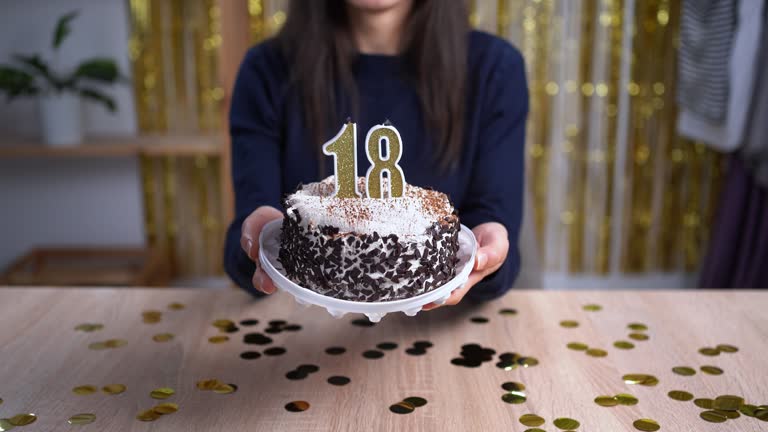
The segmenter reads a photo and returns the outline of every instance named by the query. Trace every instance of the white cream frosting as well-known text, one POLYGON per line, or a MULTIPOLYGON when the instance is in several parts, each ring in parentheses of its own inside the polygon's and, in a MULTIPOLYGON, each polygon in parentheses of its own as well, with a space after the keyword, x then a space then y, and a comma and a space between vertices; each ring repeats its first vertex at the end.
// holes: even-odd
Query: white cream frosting
MULTIPOLYGON (((334 190, 334 177, 330 176, 320 182, 305 185, 286 199, 289 214, 293 210, 297 210, 301 216, 301 225, 328 226, 336 227, 343 233, 349 232, 363 234, 372 234, 376 232, 382 236, 394 234, 403 240, 419 240, 426 236, 426 230, 436 222, 453 213, 453 207, 445 194, 406 184, 404 196, 399 198, 374 199, 368 198, 338 198, 330 196, 334 190)), ((365 178, 361 176, 358 180, 358 189, 364 192, 365 178)))

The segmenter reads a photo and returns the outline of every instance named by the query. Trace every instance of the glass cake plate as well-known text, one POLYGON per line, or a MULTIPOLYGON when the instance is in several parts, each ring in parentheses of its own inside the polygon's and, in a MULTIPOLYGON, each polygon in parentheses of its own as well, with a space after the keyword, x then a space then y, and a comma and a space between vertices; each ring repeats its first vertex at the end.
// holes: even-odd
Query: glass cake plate
POLYGON ((423 294, 411 298, 380 302, 359 302, 339 299, 323 295, 301 286, 288 279, 281 264, 277 260, 280 247, 280 237, 282 220, 274 220, 263 227, 259 240, 260 244, 259 260, 262 267, 277 288, 291 294, 299 304, 307 306, 312 305, 323 307, 333 316, 339 318, 348 313, 358 313, 365 314, 371 322, 379 322, 387 313, 402 312, 409 316, 414 316, 428 303, 444 304, 450 296, 453 291, 462 287, 467 281, 473 267, 476 249, 476 240, 471 230, 462 224, 459 236, 458 262, 455 277, 443 285, 423 294))

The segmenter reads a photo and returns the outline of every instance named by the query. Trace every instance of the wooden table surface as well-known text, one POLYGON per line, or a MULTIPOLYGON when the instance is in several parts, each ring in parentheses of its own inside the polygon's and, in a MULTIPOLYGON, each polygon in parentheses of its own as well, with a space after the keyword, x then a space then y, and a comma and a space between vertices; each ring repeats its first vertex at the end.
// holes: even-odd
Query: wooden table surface
POLYGON ((298 430, 369 431, 523 431, 528 429, 517 421, 522 414, 535 413, 546 419, 543 430, 556 431, 553 419, 567 416, 581 421, 580 431, 634 431, 633 422, 641 418, 655 419, 664 431, 767 431, 768 422, 744 416, 719 424, 707 423, 698 416, 702 410, 690 402, 675 401, 666 396, 669 390, 685 390, 702 399, 727 394, 741 395, 751 404, 768 404, 768 293, 739 291, 589 292, 516 291, 495 302, 441 309, 409 318, 401 314, 387 316, 375 327, 352 326, 353 315, 335 319, 319 308, 303 308, 283 293, 258 302, 236 291, 107 289, 4 289, 0 294, 0 419, 27 412, 37 414, 37 421, 16 431, 275 431, 298 430), (474 369, 450 364, 467 342, 538 358, 537 366, 506 371, 495 366, 498 357, 474 369), (166 401, 179 404, 179 411, 150 422, 137 421, 137 414, 158 404, 148 394, 157 387, 172 387, 177 393, 166 401), (264 331, 267 321, 278 319, 301 325, 301 331, 270 335, 275 341, 269 346, 244 345, 243 334, 264 331), (222 334, 210 324, 217 319, 239 320, 257 318, 261 323, 230 334, 230 341, 213 345, 207 338, 222 334), (646 323, 650 339, 629 350, 614 349, 613 342, 627 339, 629 322, 646 323), (517 381, 526 385, 527 402, 515 405, 502 402, 502 382, 517 381), (596 396, 630 392, 640 400, 635 406, 600 407, 592 401, 596 396), (87 384, 99 387, 116 382, 127 385, 125 394, 75 395, 71 388, 87 384), (196 389, 196 381, 209 378, 238 385, 235 394, 220 394, 196 389), (410 396, 424 397, 429 403, 404 416, 390 412, 388 407, 410 396), (716 365, 725 371, 719 377, 698 372, 689 377, 672 374, 673 366, 690 366, 698 370, 701 365, 716 365), (628 373, 654 374, 661 383, 652 387, 625 384, 621 377, 628 373), (262 351, 271 346, 286 347, 285 355, 243 361, 239 353, 249 350, 262 351), (361 353, 386 340, 400 345, 379 359, 365 359, 361 353), (317 364, 319 371, 302 380, 288 380, 284 374, 302 364, 317 364), (580 342, 608 351, 607 357, 596 358, 565 347, 570 342, 580 342), (699 347, 734 344, 740 351, 709 357, 698 353, 699 347), (429 340, 435 345, 423 356, 411 356, 404 351, 416 340, 429 340), (124 347, 97 351, 88 348, 90 343, 116 338, 128 341, 124 347), (67 425, 67 418, 78 413, 95 413, 95 423, 77 427, 67 425), (163 310, 161 322, 154 324, 142 323, 142 311, 163 310), (297 400, 309 401, 310 409, 297 413, 286 411, 285 404, 297 400), (73 330, 79 323, 104 323, 103 330, 87 333, 73 330), (325 381, 334 374, 352 378, 347 386, 332 386, 325 381), (345 346, 347 353, 334 357, 323 352, 328 346, 345 346), (176 339, 165 343, 153 342, 152 335, 172 332, 176 339), (584 311, 581 306, 591 303, 602 305, 601 312, 584 311), (579 328, 562 328, 560 320, 577 320, 579 328), (185 310, 167 310, 171 301, 186 304, 185 310), (517 315, 499 315, 501 308, 516 308, 517 315), (490 319, 485 325, 469 321, 475 315, 490 319))

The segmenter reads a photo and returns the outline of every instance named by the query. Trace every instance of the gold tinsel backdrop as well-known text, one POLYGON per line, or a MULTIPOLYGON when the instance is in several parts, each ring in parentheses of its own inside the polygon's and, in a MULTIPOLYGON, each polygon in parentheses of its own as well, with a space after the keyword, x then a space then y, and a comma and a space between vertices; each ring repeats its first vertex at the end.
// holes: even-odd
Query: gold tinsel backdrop
MULTIPOLYGON (((522 51, 527 62, 531 102, 527 141, 528 157, 527 173, 537 251, 544 272, 597 275, 695 271, 703 252, 722 173, 721 158, 700 144, 682 139, 675 134, 675 88, 680 0, 471 0, 469 21, 476 27, 508 39, 522 51)), ((133 29, 131 48, 138 115, 142 133, 207 133, 221 130, 224 93, 217 75, 217 53, 222 43, 220 13, 215 0, 130 0, 133 29)), ((151 241, 165 245, 175 256, 182 273, 201 269, 180 255, 180 244, 193 245, 183 237, 208 238, 205 273, 219 270, 221 234, 227 223, 213 203, 219 184, 207 189, 200 186, 201 182, 218 181, 216 161, 198 159, 192 163, 195 188, 177 178, 183 177, 174 161, 146 161, 145 194, 148 198, 167 197, 162 207, 170 210, 146 215, 151 241), (202 236, 180 228, 179 215, 202 219, 190 225, 205 231, 202 236), (182 194, 175 185, 188 189, 182 194)), ((249 18, 252 41, 256 43, 277 31, 286 18, 285 0, 250 0, 241 2, 249 18)))

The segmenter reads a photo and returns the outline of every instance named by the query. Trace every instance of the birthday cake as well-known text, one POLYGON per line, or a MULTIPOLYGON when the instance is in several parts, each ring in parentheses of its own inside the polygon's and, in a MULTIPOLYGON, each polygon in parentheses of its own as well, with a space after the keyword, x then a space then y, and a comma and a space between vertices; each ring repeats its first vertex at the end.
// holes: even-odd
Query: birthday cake
MULTIPOLYGON (((443 193, 406 184, 402 197, 385 199, 366 198, 339 198, 334 195, 335 179, 331 176, 319 182, 301 186, 284 200, 286 215, 282 225, 281 244, 279 260, 288 278, 300 285, 323 295, 346 300, 370 302, 388 301, 412 297, 427 292, 444 284, 454 277, 459 247, 458 236, 460 224, 450 200, 443 193)), ((364 190, 366 179, 360 176, 357 180, 359 190, 364 190)), ((384 187, 388 186, 384 177, 384 187)))

